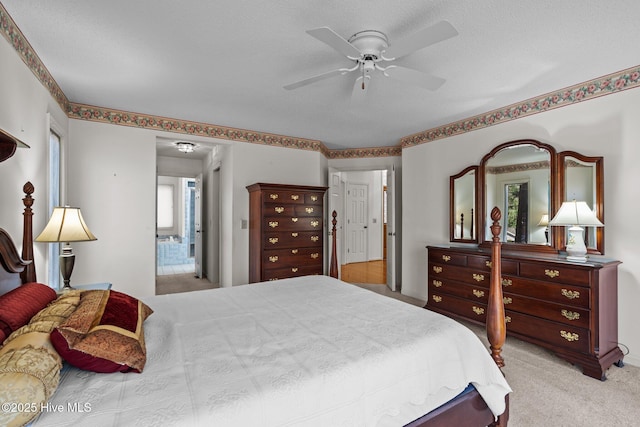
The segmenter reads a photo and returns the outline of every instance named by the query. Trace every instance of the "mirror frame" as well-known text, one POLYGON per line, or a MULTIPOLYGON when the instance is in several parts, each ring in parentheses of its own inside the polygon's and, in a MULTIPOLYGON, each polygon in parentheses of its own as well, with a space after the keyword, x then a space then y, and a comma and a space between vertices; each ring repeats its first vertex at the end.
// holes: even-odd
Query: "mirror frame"
MULTIPOLYGON (((603 157, 586 156, 573 151, 564 151, 558 154, 559 175, 558 190, 557 194, 558 198, 556 206, 560 206, 562 202, 567 200, 566 175, 565 160, 569 157, 575 158, 580 161, 587 163, 595 163, 595 213, 598 219, 606 226, 604 219, 604 161, 603 157)), ((588 254, 600 255, 604 254, 604 227, 596 227, 596 242, 595 247, 587 247, 588 254)), ((555 246, 560 250, 565 250, 566 246, 566 232, 558 232, 555 236, 555 246)))
POLYGON ((466 168, 457 174, 450 177, 450 242, 467 243, 477 243, 479 234, 478 219, 478 181, 479 167, 474 165, 466 168), (475 199, 473 205, 474 212, 472 218, 474 226, 474 237, 469 239, 455 237, 456 212, 455 205, 455 183, 456 179, 461 178, 471 171, 475 171, 474 188, 474 197, 475 199))
MULTIPOLYGON (((549 152, 550 170, 550 187, 551 191, 549 203, 549 209, 550 215, 554 216, 558 208, 558 180, 557 165, 558 160, 556 151, 551 145, 530 139, 523 139, 503 143, 497 146, 483 157, 479 167, 477 200, 481 201, 480 206, 480 220, 477 235, 480 246, 490 246, 491 240, 485 240, 486 229, 487 225, 485 222, 486 215, 490 212, 493 207, 487 207, 485 197, 485 177, 486 163, 502 150, 508 147, 520 145, 533 145, 549 152)), ((506 250, 516 250, 533 252, 552 253, 557 253, 557 233, 554 229, 554 227, 550 227, 549 234, 549 245, 535 244, 509 243, 503 242, 502 247, 506 250)))

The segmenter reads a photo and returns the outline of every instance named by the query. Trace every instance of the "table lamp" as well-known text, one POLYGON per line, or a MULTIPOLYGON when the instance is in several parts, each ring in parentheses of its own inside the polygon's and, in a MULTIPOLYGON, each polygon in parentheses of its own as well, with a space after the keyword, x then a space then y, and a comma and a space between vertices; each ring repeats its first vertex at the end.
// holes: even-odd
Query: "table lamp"
POLYGON ((545 243, 548 243, 548 231, 549 219, 549 215, 547 214, 543 214, 540 220, 537 225, 540 226, 544 226, 545 228, 544 232, 545 234, 545 243))
POLYGON ((63 292, 73 289, 70 285, 70 278, 73 270, 75 259, 75 253, 74 255, 69 242, 92 241, 97 239, 88 228, 82 216, 80 209, 75 207, 63 206, 65 207, 55 207, 48 223, 45 228, 35 240, 39 242, 61 243, 65 243, 62 253, 59 258, 60 264, 60 271, 63 278, 63 292))
POLYGON ((564 202, 554 217, 549 223, 550 226, 569 226, 568 233, 568 241, 566 246, 567 260, 579 262, 586 262, 587 249, 584 242, 583 231, 583 226, 599 227, 604 226, 598 219, 595 214, 584 201, 573 201, 564 202))

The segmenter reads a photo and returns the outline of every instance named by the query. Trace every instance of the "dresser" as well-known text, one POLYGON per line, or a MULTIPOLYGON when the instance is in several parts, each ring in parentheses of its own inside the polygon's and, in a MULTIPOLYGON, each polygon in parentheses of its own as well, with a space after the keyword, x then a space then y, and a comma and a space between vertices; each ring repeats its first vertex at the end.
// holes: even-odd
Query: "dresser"
MULTIPOLYGON (((613 364, 622 366, 623 354, 618 345, 617 280, 617 267, 620 262, 602 257, 592 257, 585 263, 568 262, 560 256, 513 251, 502 253, 502 284, 506 319, 507 335, 545 347, 566 360, 582 368, 583 373, 591 377, 604 380, 606 370, 613 364)), ((476 247, 428 246, 428 300, 425 308, 450 316, 462 318, 477 323, 485 323, 491 266, 489 251, 476 247)))
POLYGON ((247 187, 250 202, 249 231, 249 279, 251 283, 306 275, 323 274, 323 233, 324 197, 327 187, 298 186, 278 184, 257 183, 247 187))

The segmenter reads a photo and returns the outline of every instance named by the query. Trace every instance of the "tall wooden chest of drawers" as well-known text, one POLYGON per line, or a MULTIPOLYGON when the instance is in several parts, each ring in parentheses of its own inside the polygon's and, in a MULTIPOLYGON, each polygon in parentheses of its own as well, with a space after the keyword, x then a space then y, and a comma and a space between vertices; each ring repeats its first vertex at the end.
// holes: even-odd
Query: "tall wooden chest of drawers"
POLYGON ((323 204, 326 187, 299 186, 276 184, 257 183, 247 187, 250 199, 249 234, 249 279, 250 283, 314 274, 323 274, 323 219, 324 211, 323 204))
MULTIPOLYGON (((502 284, 506 318, 507 334, 547 348, 566 360, 582 368, 584 374, 599 379, 605 379, 605 372, 613 363, 622 366, 623 354, 618 345, 617 278, 617 267, 620 262, 602 257, 592 257, 585 263, 568 262, 560 256, 512 252, 502 252, 502 284)), ((478 323, 485 323, 491 269, 490 252, 472 247, 428 246, 428 301, 425 308, 450 316, 459 317, 478 323)))

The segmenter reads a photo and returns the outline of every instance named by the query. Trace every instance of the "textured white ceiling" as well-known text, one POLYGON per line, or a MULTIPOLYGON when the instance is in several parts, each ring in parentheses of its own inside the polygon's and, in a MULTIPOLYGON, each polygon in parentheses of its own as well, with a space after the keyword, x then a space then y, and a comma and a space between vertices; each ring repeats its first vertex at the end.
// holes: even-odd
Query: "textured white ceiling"
POLYGON ((69 1, 3 0, 2 3, 71 102, 225 126, 319 140, 331 149, 397 145, 400 138, 640 64, 639 0, 538 0, 534 1, 410 0, 395 1, 339 0, 291 0, 269 1, 248 0, 184 1, 151 0, 69 1), (401 64, 448 79, 439 90, 432 92, 374 75, 365 104, 353 109, 349 101, 355 75, 340 76, 288 92, 282 86, 327 71, 352 65, 346 58, 304 31, 326 25, 345 38, 359 31, 373 29, 386 33, 390 42, 446 19, 459 31, 459 35, 400 59, 401 64))

